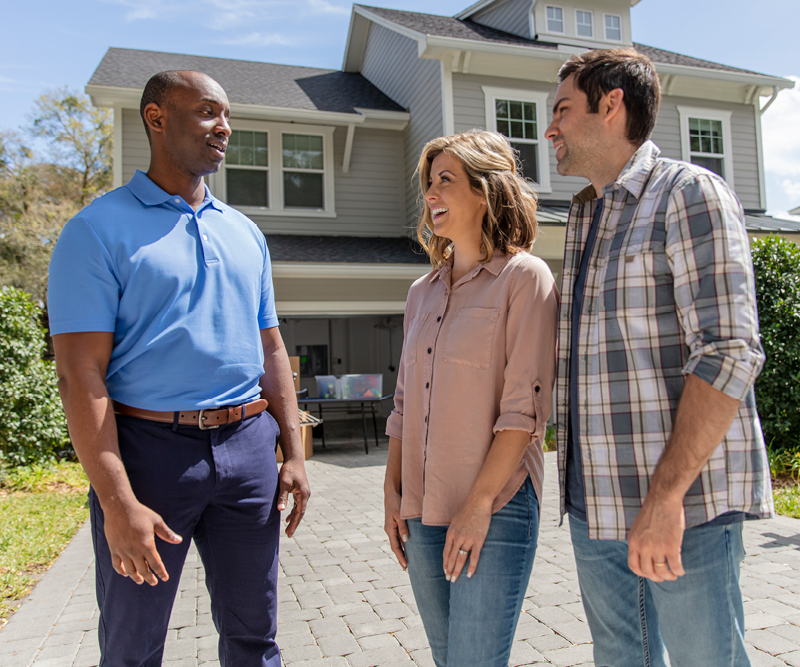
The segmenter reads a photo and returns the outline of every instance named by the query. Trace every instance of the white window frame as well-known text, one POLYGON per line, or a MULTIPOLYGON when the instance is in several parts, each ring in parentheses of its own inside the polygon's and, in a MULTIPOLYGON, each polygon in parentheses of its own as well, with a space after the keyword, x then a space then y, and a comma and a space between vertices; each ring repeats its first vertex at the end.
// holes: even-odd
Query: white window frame
MULTIPOLYGON (((231 129, 266 133, 268 137, 268 207, 233 206, 248 216, 268 216, 322 218, 335 218, 334 146, 333 141, 334 127, 308 125, 297 123, 280 123, 234 119, 230 121, 231 129), (323 189, 324 209, 284 207, 282 144, 283 134, 323 136, 324 164, 323 189)), ((209 187, 214 195, 227 202, 225 161, 219 171, 209 177, 209 187)), ((286 169, 291 172, 304 170, 286 169)))
POLYGON ((594 11, 586 9, 578 8, 575 11, 575 37, 578 39, 595 39, 594 25, 596 24, 594 15, 594 11), (591 22, 592 34, 588 36, 578 34, 578 12, 588 13, 591 18, 591 22))
POLYGON ((537 192, 541 194, 551 194, 549 143, 544 136, 547 126, 546 113, 548 93, 535 91, 482 86, 485 99, 485 114, 486 128, 491 131, 496 131, 496 99, 527 102, 536 104, 536 117, 538 138, 537 151, 540 181, 536 185, 537 192))
POLYGON ((544 32, 549 34, 566 35, 566 14, 565 9, 561 6, 549 4, 545 6, 544 20, 545 24, 545 28, 544 32), (554 31, 550 30, 548 17, 547 14, 547 10, 550 8, 559 9, 562 13, 562 32, 554 31))
POLYGON ((607 13, 603 15, 603 32, 605 40, 610 42, 617 43, 622 43, 624 34, 623 27, 623 20, 621 15, 613 14, 609 14, 607 13), (608 37, 608 28, 606 24, 606 18, 609 17, 617 18, 619 22, 620 39, 618 40, 612 39, 608 37))
POLYGON ((725 173, 725 180, 729 186, 734 187, 733 146, 731 128, 731 111, 710 108, 688 107, 677 105, 680 119, 681 145, 683 161, 691 163, 689 119, 694 118, 705 120, 721 121, 723 136, 723 161, 725 173))

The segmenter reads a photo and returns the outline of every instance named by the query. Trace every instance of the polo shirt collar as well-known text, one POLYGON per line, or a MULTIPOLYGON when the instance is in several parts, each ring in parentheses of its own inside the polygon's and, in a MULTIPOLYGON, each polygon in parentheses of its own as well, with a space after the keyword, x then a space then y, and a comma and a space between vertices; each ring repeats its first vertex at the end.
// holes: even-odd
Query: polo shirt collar
MULTIPOLYGON (((656 160, 660 153, 658 146, 649 139, 637 150, 625 166, 613 184, 604 187, 604 193, 614 191, 624 187, 632 195, 638 200, 642 195, 656 160)), ((591 184, 572 198, 573 203, 580 204, 598 198, 595 188, 591 184)))
MULTIPOLYGON (((133 177, 126 186, 136 198, 140 200, 145 206, 158 206, 166 203, 174 198, 174 195, 169 194, 157 185, 142 171, 137 169, 133 177)), ((205 195, 204 200, 198 211, 207 206, 213 206, 217 211, 222 211, 221 202, 211 194, 206 184, 204 184, 205 195)))

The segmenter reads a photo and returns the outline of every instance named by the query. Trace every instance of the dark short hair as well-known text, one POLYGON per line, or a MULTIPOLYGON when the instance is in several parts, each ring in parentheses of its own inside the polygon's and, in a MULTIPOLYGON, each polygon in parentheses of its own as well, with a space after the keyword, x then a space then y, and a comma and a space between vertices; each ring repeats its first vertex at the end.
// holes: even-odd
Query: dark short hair
POLYGON ((144 116, 145 109, 149 104, 154 103, 160 107, 164 107, 168 105, 171 91, 177 88, 186 86, 187 82, 183 71, 179 70, 171 70, 157 73, 150 78, 145 86, 140 103, 140 113, 148 139, 150 139, 150 131, 144 116))
POLYGON ((560 83, 573 74, 576 87, 587 95, 590 113, 598 113, 600 100, 602 96, 615 89, 621 89, 624 95, 623 99, 627 112, 627 122, 626 133, 628 140, 637 145, 644 143, 651 135, 655 126, 661 98, 658 76, 651 60, 633 49, 605 49, 591 51, 571 56, 561 67, 558 74, 560 83))

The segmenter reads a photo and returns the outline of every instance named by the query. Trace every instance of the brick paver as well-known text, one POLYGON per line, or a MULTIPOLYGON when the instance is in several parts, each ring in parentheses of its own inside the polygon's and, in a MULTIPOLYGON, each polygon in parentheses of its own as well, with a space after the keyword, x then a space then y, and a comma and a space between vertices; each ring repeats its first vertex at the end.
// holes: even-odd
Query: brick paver
MULTIPOLYGON (((384 667, 433 665, 407 576, 395 562, 382 529, 382 482, 386 456, 385 446, 364 455, 358 442, 318 450, 307 466, 314 494, 303 524, 292 539, 282 540, 278 638, 285 665, 292 667, 384 667)), ((0 633, 0 664, 4 667, 92 667, 98 665, 97 626, 90 528, 87 523, 0 633)), ((557 525, 557 492, 554 454, 548 454, 545 493, 537 556, 516 635, 510 665, 592 665, 591 639, 583 612, 568 530, 557 525)), ((791 665, 800 667, 800 520, 782 518, 745 524, 747 556, 742 568, 748 647, 754 666, 791 665)), ((193 548, 181 577, 179 595, 172 614, 163 664, 169 667, 194 667, 218 665, 214 627, 201 564, 193 548)))

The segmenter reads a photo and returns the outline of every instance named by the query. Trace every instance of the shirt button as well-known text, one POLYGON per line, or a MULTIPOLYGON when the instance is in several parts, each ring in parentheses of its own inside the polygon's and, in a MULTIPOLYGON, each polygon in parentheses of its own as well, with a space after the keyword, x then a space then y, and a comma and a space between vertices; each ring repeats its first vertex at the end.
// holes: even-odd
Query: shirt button
POLYGON ((441 320, 441 316, 438 316, 437 318, 437 322, 440 322, 441 320))
POLYGON ((429 388, 429 382, 425 384, 426 388, 429 388))
POLYGON ((431 354, 432 350, 432 348, 428 348, 427 351, 428 354, 431 354))
POLYGON ((206 236, 204 233, 203 238, 203 240, 208 240, 207 234, 206 236))
POLYGON ((173 201, 178 204, 180 203, 180 199, 178 198, 177 198, 173 201))
POLYGON ((428 419, 428 418, 426 415, 424 418, 424 422, 427 423, 428 419))

